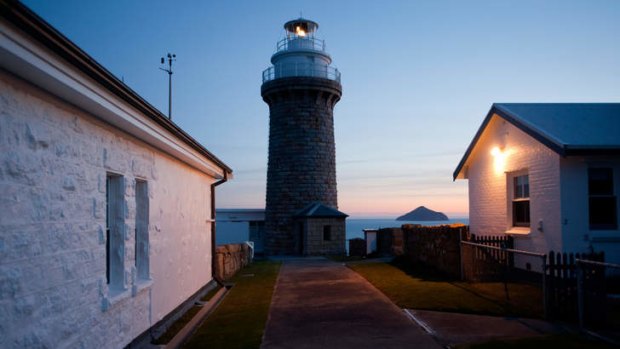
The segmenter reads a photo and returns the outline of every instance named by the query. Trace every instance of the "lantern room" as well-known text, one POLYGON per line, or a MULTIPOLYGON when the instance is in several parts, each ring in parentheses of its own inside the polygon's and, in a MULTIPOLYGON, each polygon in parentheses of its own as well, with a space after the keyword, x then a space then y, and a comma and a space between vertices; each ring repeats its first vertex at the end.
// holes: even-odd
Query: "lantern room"
POLYGON ((333 80, 340 81, 340 74, 337 69, 330 66, 332 59, 325 49, 325 44, 323 40, 315 37, 315 33, 319 26, 316 22, 302 18, 292 20, 284 23, 285 37, 277 42, 276 51, 272 56, 270 62, 274 65, 263 72, 263 83, 275 79, 287 77, 315 77, 333 80))

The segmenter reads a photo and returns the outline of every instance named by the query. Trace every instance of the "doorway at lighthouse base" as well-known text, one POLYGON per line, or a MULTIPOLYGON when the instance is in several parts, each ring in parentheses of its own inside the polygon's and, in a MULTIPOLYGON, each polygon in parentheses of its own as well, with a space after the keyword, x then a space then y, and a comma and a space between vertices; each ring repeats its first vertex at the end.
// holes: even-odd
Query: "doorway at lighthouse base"
POLYGON ((348 215, 333 208, 317 202, 309 205, 293 216, 293 230, 295 237, 295 247, 298 254, 305 255, 340 255, 345 254, 346 228, 346 219, 348 215))

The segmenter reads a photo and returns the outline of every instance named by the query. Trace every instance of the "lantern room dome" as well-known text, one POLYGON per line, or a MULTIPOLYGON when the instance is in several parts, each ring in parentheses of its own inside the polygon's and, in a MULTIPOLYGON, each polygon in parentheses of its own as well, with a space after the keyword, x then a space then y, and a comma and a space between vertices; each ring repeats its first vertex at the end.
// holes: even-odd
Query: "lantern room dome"
POLYGON ((300 18, 286 22, 284 25, 284 29, 286 30, 288 35, 292 34, 302 36, 308 35, 312 35, 319 27, 318 23, 311 20, 305 19, 300 17, 300 18))

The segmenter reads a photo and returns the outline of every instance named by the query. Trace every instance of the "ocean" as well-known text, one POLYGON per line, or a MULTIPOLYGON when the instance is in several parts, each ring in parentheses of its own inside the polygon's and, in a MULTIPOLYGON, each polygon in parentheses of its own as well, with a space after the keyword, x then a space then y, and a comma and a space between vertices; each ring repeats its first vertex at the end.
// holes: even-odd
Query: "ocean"
MULTIPOLYGON (((456 218, 446 221, 398 221, 395 219, 346 219, 346 239, 348 240, 354 238, 364 238, 363 229, 373 229, 386 228, 399 227, 404 224, 418 224, 432 226, 456 223, 463 223, 467 225, 469 224, 469 218, 456 218)), ((348 242, 347 247, 348 249, 348 242)))

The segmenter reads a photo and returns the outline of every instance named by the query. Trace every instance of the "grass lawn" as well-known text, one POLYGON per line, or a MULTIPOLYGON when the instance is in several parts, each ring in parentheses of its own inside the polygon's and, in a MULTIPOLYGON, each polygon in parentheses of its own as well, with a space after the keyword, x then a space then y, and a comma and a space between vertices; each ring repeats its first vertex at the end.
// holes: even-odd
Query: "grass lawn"
POLYGON ((250 266, 242 270, 231 280, 234 285, 218 307, 197 330, 182 348, 258 348, 261 342, 267 318, 273 292, 280 266, 280 262, 264 261, 257 261, 250 266))
POLYGON ((542 317, 542 295, 539 288, 531 285, 508 283, 508 289, 509 300, 507 300, 504 284, 499 282, 487 283, 472 283, 453 281, 422 270, 412 270, 385 263, 351 263, 348 265, 379 289, 401 308, 406 308, 492 315, 509 315, 525 317, 542 317))
POLYGON ((152 343, 158 345, 162 344, 166 344, 172 340, 177 333, 181 331, 186 324, 201 310, 201 307, 194 305, 182 316, 173 323, 163 335, 152 343))
POLYGON ((457 349, 506 349, 517 348, 540 349, 578 349, 582 348, 597 349, 606 349, 615 348, 615 347, 599 341, 595 341, 587 338, 576 335, 553 335, 549 336, 510 340, 503 340, 491 341, 486 343, 458 346, 457 349))

